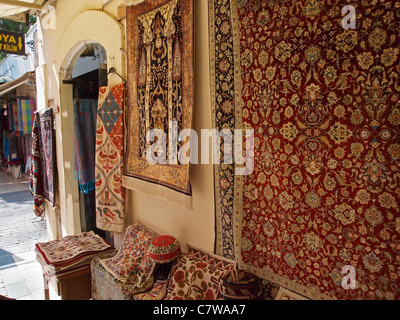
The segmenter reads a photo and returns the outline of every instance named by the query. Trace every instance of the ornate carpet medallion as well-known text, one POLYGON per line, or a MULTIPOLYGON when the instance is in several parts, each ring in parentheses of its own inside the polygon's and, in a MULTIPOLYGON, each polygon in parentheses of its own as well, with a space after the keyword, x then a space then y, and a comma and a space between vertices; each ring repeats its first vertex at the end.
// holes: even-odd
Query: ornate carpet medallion
POLYGON ((364 299, 400 299, 400 239, 400 190, 399 186, 400 130, 399 32, 400 6, 392 1, 360 1, 354 4, 357 19, 355 29, 345 28, 342 1, 303 1, 209 0, 212 95, 214 123, 216 128, 253 128, 255 132, 255 170, 250 176, 234 176, 234 166, 218 166, 215 171, 216 193, 217 252, 238 261, 242 267, 276 283, 311 298, 364 299), (356 281, 355 287, 346 285, 352 275, 356 281))
POLYGON ((191 195, 190 175, 189 164, 182 164, 177 156, 183 144, 178 141, 178 134, 185 129, 192 129, 193 95, 193 0, 158 0, 144 2, 135 6, 127 8, 128 50, 129 84, 128 128, 127 149, 125 160, 124 183, 129 187, 139 184, 130 178, 158 184, 187 195, 191 195), (148 161, 148 150, 152 150, 157 160, 155 164, 148 161), (153 139, 147 139, 153 131, 158 135, 153 139), (156 133, 157 129, 164 137, 156 133))

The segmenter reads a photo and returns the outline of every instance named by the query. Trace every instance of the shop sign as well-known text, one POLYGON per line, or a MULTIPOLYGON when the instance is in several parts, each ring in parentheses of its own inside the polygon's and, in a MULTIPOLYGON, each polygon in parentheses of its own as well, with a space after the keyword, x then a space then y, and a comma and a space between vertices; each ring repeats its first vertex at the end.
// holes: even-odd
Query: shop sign
POLYGON ((18 33, 0 30, 0 52, 6 53, 9 54, 21 55, 25 55, 25 34, 23 33, 18 33))

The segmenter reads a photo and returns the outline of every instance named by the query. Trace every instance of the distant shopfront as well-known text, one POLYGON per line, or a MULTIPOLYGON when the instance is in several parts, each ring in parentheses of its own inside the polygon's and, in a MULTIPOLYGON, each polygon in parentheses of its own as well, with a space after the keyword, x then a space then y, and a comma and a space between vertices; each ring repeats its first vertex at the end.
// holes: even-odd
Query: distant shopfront
POLYGON ((17 178, 21 178, 30 171, 30 158, 32 126, 34 115, 36 108, 36 94, 34 88, 34 82, 35 76, 34 72, 28 72, 20 78, 0 86, 0 96, 1 106, 7 119, 5 131, 3 135, 3 145, 4 159, 2 159, 2 165, 7 168, 7 173, 17 178))
POLYGON ((35 47, 34 49, 37 25, 34 25, 25 36, 25 35, 4 32, 0 33, 0 42, 4 44, 10 43, 14 43, 22 49, 14 54, 9 54, 0 64, 0 107, 7 119, 3 134, 3 145, 4 159, 2 155, 1 164, 7 171, 7 173, 17 178, 22 178, 29 174, 30 168, 30 157, 32 142, 32 126, 34 118, 34 113, 37 109, 35 63, 36 65, 35 47))

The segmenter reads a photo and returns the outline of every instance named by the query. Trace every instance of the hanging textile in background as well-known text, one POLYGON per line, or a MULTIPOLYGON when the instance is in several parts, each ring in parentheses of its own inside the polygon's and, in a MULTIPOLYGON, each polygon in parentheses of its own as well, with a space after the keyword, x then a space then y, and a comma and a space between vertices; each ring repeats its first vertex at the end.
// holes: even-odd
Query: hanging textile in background
POLYGON ((14 132, 14 124, 15 126, 14 117, 14 111, 15 100, 10 100, 8 103, 7 107, 7 111, 8 127, 8 131, 10 132, 14 132))
POLYGON ((127 7, 128 58, 128 88, 129 103, 127 111, 128 119, 127 150, 125 155, 123 183, 125 187, 154 195, 187 207, 191 207, 190 165, 181 163, 178 155, 182 149, 182 143, 174 142, 182 130, 192 128, 193 97, 194 86, 193 81, 193 0, 156 0, 143 2, 133 7, 127 7), (145 139, 152 130, 158 130, 165 135, 165 144, 160 138, 156 144, 145 139), (148 161, 149 148, 153 157, 152 163, 148 161), (173 145, 177 145, 177 151, 173 145))
POLYGON ((13 126, 13 130, 14 132, 19 130, 19 117, 18 104, 16 100, 14 100, 12 104, 12 112, 13 126))
POLYGON ((39 217, 42 216, 45 210, 45 203, 43 177, 41 160, 40 139, 40 116, 39 112, 35 112, 35 115, 32 133, 32 143, 31 162, 30 185, 30 190, 32 194, 34 203, 34 211, 35 215, 39 217))
POLYGON ((124 231, 125 217, 124 202, 125 204, 125 191, 122 185, 124 145, 124 98, 125 84, 120 84, 110 87, 100 87, 99 92, 97 119, 96 156, 96 168, 95 172, 96 180, 96 219, 98 228, 107 231, 121 233, 124 231))
POLYGON ((96 140, 96 123, 98 100, 96 99, 74 99, 74 109, 73 107, 74 115, 75 145, 75 174, 79 184, 80 192, 87 194, 95 189, 95 158, 96 148, 95 144, 96 140))
POLYGON ((20 147, 21 145, 21 141, 22 137, 17 133, 14 133, 9 136, 9 161, 11 161, 18 162, 23 160, 23 156, 22 151, 20 147))
POLYGON ((23 115, 21 103, 21 99, 19 97, 17 100, 17 111, 18 125, 16 129, 17 130, 21 132, 23 132, 23 115))
POLYGON ((357 19, 357 29, 345 29, 342 24, 342 1, 307 1, 209 0, 212 97, 214 124, 217 128, 254 128, 255 170, 250 176, 235 176, 234 171, 219 165, 215 172, 216 197, 217 253, 235 258, 243 268, 309 298, 368 299, 400 299, 399 263, 400 241, 399 143, 400 123, 399 48, 400 6, 392 1, 384 0, 377 2, 364 1, 354 2, 357 19), (350 286, 352 278, 357 282, 354 290, 350 286))
MULTIPOLYGON (((25 169, 25 173, 27 173, 30 169, 30 158, 32 147, 32 134, 28 135, 25 135, 24 137, 24 141, 25 145, 24 150, 26 150, 24 156, 24 163, 26 164, 25 169)), ((34 114, 33 116, 33 121, 34 119, 34 114)), ((33 124, 32 125, 33 127, 33 124)))
POLYGON ((8 161, 9 157, 9 138, 5 137, 4 140, 4 153, 5 161, 8 161))
POLYGON ((0 162, 3 163, 5 159, 5 152, 4 148, 5 144, 4 145, 5 139, 5 134, 7 130, 7 118, 5 114, 6 109, 0 106, 0 162))
POLYGON ((32 100, 19 99, 18 103, 21 111, 21 123, 23 135, 31 134, 32 132, 32 125, 34 117, 35 107, 35 102, 36 101, 32 100))
POLYGON ((53 109, 49 109, 44 111, 40 111, 40 136, 39 145, 43 178, 43 194, 46 200, 48 200, 55 207, 55 193, 57 178, 56 150, 55 137, 54 122, 54 118, 53 109))

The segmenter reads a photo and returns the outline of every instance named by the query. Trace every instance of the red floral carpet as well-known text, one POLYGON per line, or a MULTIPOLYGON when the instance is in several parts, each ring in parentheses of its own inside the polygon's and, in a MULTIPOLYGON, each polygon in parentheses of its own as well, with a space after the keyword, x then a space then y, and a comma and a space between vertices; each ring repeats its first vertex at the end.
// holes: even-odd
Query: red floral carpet
POLYGON ((243 267, 285 287, 312 298, 363 299, 400 299, 399 281, 400 259, 399 167, 400 153, 400 125, 399 36, 400 6, 392 1, 360 1, 354 4, 357 16, 356 29, 343 29, 342 1, 302 1, 210 0, 210 30, 212 93, 215 128, 252 128, 255 132, 255 169, 250 176, 234 176, 234 166, 225 165, 216 168, 217 234, 218 253, 237 260, 243 267), (344 266, 351 266, 355 269, 356 289, 345 289, 342 285, 344 266))

